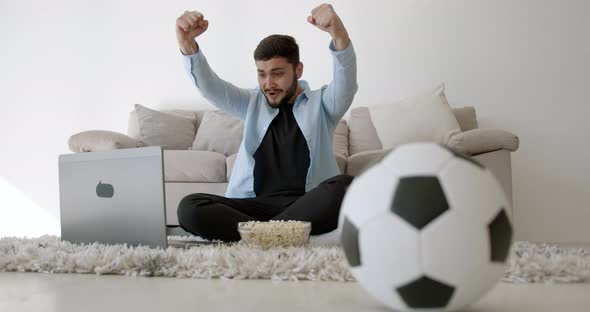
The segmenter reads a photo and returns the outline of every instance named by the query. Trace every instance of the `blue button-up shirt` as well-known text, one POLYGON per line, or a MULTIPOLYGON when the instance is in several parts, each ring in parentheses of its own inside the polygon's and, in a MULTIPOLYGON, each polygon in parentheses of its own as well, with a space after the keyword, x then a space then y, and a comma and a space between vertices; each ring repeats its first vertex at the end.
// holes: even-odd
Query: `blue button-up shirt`
MULTIPOLYGON (((302 80, 298 81, 304 91, 296 98, 293 108, 293 114, 307 142, 310 153, 310 162, 305 185, 306 192, 313 189, 323 181, 340 173, 333 151, 333 135, 335 127, 351 105, 355 94, 358 88, 356 58, 352 43, 344 50, 336 51, 332 41, 329 48, 333 57, 333 81, 317 90, 311 90, 308 83, 302 80)), ((255 163, 253 156, 261 143, 272 121, 278 113, 278 109, 272 108, 260 88, 250 89, 239 88, 219 78, 209 65, 201 49, 196 54, 185 56, 185 64, 192 81, 205 99, 218 108, 244 121, 243 139, 239 149, 225 196, 231 198, 246 198, 255 197, 253 172, 255 163)))

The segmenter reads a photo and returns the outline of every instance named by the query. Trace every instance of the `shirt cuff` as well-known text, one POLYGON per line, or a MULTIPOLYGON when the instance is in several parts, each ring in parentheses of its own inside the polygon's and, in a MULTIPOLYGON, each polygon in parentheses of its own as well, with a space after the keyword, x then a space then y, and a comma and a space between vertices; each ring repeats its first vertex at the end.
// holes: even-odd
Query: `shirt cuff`
POLYGON ((343 52, 348 50, 351 49, 352 43, 351 39, 350 41, 349 39, 349 45, 344 49, 339 51, 335 49, 334 42, 335 41, 331 40, 329 45, 329 49, 333 52, 343 52))
POLYGON ((189 58, 194 58, 198 55, 201 54, 201 50, 199 47, 199 49, 196 53, 187 55, 183 54, 181 50, 179 49, 180 54, 182 57, 189 58))
POLYGON ((198 62, 203 62, 205 58, 203 53, 202 52, 200 48, 199 51, 193 54, 187 55, 182 54, 182 51, 180 54, 183 61, 184 61, 185 67, 189 72, 192 72, 193 64, 200 63, 198 62))

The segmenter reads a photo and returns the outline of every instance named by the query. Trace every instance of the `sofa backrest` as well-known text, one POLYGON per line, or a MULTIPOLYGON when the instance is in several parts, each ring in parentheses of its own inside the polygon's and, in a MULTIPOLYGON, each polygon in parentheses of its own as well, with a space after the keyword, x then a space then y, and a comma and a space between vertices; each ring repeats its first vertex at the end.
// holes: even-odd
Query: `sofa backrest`
MULTIPOLYGON (((355 107, 350 110, 348 122, 349 131, 348 139, 349 155, 352 155, 364 152, 391 148, 384 145, 371 115, 371 108, 367 107, 355 107)), ((478 127, 475 111, 474 107, 462 107, 460 108, 452 108, 452 112, 458 123, 453 122, 454 125, 452 129, 456 129, 457 123, 462 132, 474 129, 478 127)), ((412 135, 416 135, 413 140, 423 140, 427 138, 419 139, 415 129, 408 128, 407 139, 400 140, 404 142, 412 142, 412 135)), ((436 129, 436 126, 425 128, 426 133, 436 133, 431 129, 436 129)), ((396 131, 394 127, 383 129, 383 122, 381 131, 396 131)), ((391 116, 391 122, 397 122, 399 116, 391 116)), ((411 118, 419 118, 417 114, 411 115, 415 112, 410 112, 408 116, 415 116, 411 118)), ((441 125, 445 125, 445 120, 442 115, 440 121, 441 125)), ((390 118, 384 118, 380 116, 382 120, 390 121, 390 118)), ((442 143, 439 139, 432 138, 432 140, 442 143)), ((390 146, 392 142, 387 142, 390 146)), ((413 123, 412 127, 416 126, 413 123)), ((436 118, 431 120, 437 120, 436 118)))
MULTIPOLYGON (((344 119, 339 122, 334 133, 333 145, 334 153, 344 158, 348 157, 348 128, 345 120, 344 119)), ((206 112, 211 110, 161 110, 161 112, 173 114, 191 118, 196 120, 197 135, 199 132, 199 128, 206 112)), ((132 110, 129 114, 127 135, 138 140, 140 139, 140 128, 135 110, 132 110)), ((227 156, 237 153, 238 145, 233 144, 230 152, 224 153, 227 156)), ((241 135, 238 139, 236 140, 241 141, 241 135)))
POLYGON ((460 126, 462 132, 466 131, 471 130, 478 128, 478 123, 477 119, 476 112, 473 106, 466 106, 464 107, 452 108, 453 113, 457 120, 460 126))
MULTIPOLYGON (((333 146, 335 154, 345 157, 349 157, 349 131, 346 120, 342 119, 335 130, 333 146)), ((475 109, 471 106, 465 106, 467 107, 453 108, 452 110, 459 124, 462 131, 466 131, 478 128, 476 113, 475 109)), ((197 132, 204 115, 207 110, 161 110, 164 112, 192 118, 196 119, 197 132)), ((134 110, 130 112, 128 122, 128 131, 127 135, 134 138, 139 139, 139 125, 137 120, 137 116, 134 110)))

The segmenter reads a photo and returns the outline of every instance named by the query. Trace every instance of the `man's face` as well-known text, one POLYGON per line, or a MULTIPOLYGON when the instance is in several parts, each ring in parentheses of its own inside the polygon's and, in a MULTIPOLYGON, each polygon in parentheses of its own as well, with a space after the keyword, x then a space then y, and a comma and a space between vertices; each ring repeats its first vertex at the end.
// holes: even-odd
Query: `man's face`
POLYGON ((295 93, 297 89, 297 81, 301 76, 302 69, 303 67, 301 63, 295 68, 291 63, 290 65, 285 57, 276 57, 266 61, 256 61, 258 76, 258 83, 269 104, 273 107, 277 107, 283 102, 287 103, 295 93))

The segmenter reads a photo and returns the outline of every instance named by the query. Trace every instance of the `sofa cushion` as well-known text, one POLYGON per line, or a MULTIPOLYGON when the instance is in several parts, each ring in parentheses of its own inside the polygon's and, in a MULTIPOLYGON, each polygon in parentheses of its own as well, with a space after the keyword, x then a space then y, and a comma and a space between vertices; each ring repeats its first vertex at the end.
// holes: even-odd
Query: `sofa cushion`
POLYGON ((362 110, 358 108, 351 112, 349 123, 351 155, 368 149, 390 149, 401 144, 423 141, 445 143, 449 132, 460 127, 450 107, 446 102, 446 97, 444 93, 444 85, 440 85, 433 92, 429 92, 399 101, 393 104, 372 106, 362 110), (354 120, 359 118, 363 120, 354 120))
POLYGON ((237 153, 239 147, 241 143, 242 139, 244 125, 242 121, 220 110, 215 110, 211 111, 206 111, 203 116, 192 145, 192 150, 204 150, 211 151, 223 154, 227 156, 237 153))
POLYGON ((138 140, 117 132, 98 130, 90 130, 88 131, 81 132, 71 136, 68 141, 68 146, 72 152, 86 152, 105 151, 117 149, 132 148, 141 146, 141 142, 138 140))
POLYGON ((346 172, 348 175, 357 176, 361 174, 372 166, 381 161, 391 150, 382 150, 377 150, 365 151, 357 153, 353 155, 348 158, 346 168, 346 172))
POLYGON ((164 173, 166 182, 203 182, 218 183, 227 181, 226 172, 226 157, 218 153, 206 151, 180 150, 164 150, 164 173))
POLYGON ((192 145, 196 132, 196 119, 153 110, 136 103, 135 110, 139 127, 139 140, 144 144, 148 146, 162 146, 163 149, 176 150, 186 150, 192 145))

